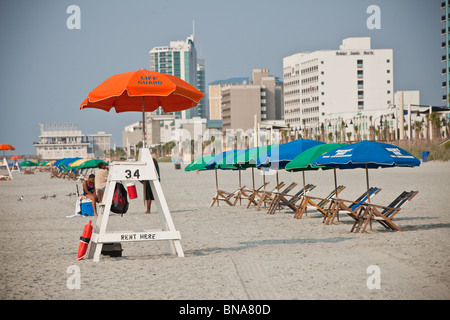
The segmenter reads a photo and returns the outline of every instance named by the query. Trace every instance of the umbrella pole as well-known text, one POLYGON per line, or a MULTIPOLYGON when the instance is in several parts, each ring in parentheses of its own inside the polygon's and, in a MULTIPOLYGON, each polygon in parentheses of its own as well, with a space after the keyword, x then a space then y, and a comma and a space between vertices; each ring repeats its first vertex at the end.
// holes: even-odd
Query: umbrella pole
MULTIPOLYGON (((276 175, 277 184, 278 186, 279 180, 278 177, 279 179, 278 174, 278 170, 277 168, 276 175)), ((278 202, 278 209, 280 213, 280 206, 278 202)))
POLYGON ((241 200, 241 172, 240 168, 238 169, 239 173, 239 188, 240 190, 238 194, 239 195, 239 199, 240 205, 242 205, 241 200))
MULTIPOLYGON (((365 166, 366 172, 366 180, 367 190, 368 202, 370 205, 370 198, 369 183, 368 170, 368 166, 366 162, 365 166)), ((369 220, 370 226, 371 231, 372 229, 372 224, 371 213, 371 209, 369 209, 369 214, 368 219, 371 219, 369 220)))
POLYGON ((252 166, 252 180, 253 190, 255 190, 255 186, 254 173, 254 169, 252 166))
MULTIPOLYGON (((218 182, 217 169, 215 169, 216 186, 216 197, 218 193, 218 182)), ((219 206, 219 201, 217 201, 217 206, 219 206)))
MULTIPOLYGON (((336 168, 333 168, 334 174, 335 190, 335 195, 337 202, 338 200, 338 194, 337 181, 336 172, 336 168)), ((339 220, 339 208, 338 203, 336 203, 335 210, 337 210, 337 213, 336 211, 338 222, 339 220)))
POLYGON ((145 104, 144 95, 142 98, 142 123, 143 141, 143 148, 147 147, 146 146, 146 126, 145 121, 146 123, 145 114, 145 104))
POLYGON ((302 171, 303 179, 303 193, 305 196, 306 191, 305 178, 305 171, 302 171))

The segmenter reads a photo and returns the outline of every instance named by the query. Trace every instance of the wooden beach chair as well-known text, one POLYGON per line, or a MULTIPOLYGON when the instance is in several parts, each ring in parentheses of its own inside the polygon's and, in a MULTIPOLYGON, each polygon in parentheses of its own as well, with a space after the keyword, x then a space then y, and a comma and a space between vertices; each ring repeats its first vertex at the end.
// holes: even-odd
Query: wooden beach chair
POLYGON ((264 190, 264 188, 271 182, 268 182, 270 181, 266 182, 257 188, 255 189, 243 189, 242 191, 241 198, 244 198, 250 201, 252 201, 256 195, 256 193, 264 190))
POLYGON ((231 206, 235 206, 238 200, 242 190, 243 189, 247 186, 244 185, 243 187, 237 189, 233 192, 232 193, 222 190, 217 190, 216 194, 213 198, 213 200, 210 206, 211 208, 215 203, 217 201, 223 201, 231 206), (234 200, 232 199, 235 198, 234 200))
MULTIPOLYGON (((259 210, 262 204, 264 203, 270 206, 272 202, 273 202, 276 195, 277 194, 280 192, 278 190, 269 192, 265 192, 263 196, 259 201, 257 207, 256 205, 256 210, 260 211, 259 210)), ((297 183, 293 182, 282 191, 280 193, 284 194, 288 194, 294 188, 297 186, 297 183)))
POLYGON ((355 222, 350 232, 364 232, 366 228, 369 223, 371 224, 373 220, 378 222, 386 228, 391 230, 398 231, 404 231, 393 222, 394 216, 400 211, 402 206, 407 202, 405 201, 411 201, 418 193, 418 191, 404 191, 387 206, 383 206, 372 204, 365 204, 366 210, 363 211, 365 212, 361 212, 358 218, 355 222))
POLYGON ((267 213, 270 214, 274 214, 277 208, 279 209, 285 206, 289 207, 293 212, 297 211, 296 203, 307 193, 314 189, 316 186, 312 184, 307 184, 306 186, 299 191, 294 195, 288 195, 290 194, 280 192, 280 193, 275 192, 275 196, 274 199, 271 204, 267 213))
POLYGON ((304 196, 300 204, 295 213, 294 218, 301 219, 304 212, 306 215, 307 209, 312 208, 316 209, 325 216, 326 216, 328 210, 331 204, 330 200, 344 190, 347 187, 341 185, 336 188, 338 189, 333 189, 328 196, 324 198, 309 196, 304 196), (328 203, 329 207, 325 208, 328 203), (310 205, 310 207, 307 206, 310 205))
MULTIPOLYGON (((254 191, 250 197, 249 200, 247 207, 248 208, 252 205, 257 206, 259 202, 267 191, 262 188, 258 190, 254 190, 254 191)), ((278 190, 284 186, 285 184, 284 182, 280 182, 277 186, 273 188, 270 192, 273 192, 278 190)), ((268 183, 267 181, 266 185, 266 187, 268 183)), ((261 186, 264 187, 264 184, 261 186)))
MULTIPOLYGON (((333 224, 335 217, 339 222, 339 213, 343 212, 346 213, 355 220, 357 220, 364 209, 363 205, 368 199, 367 191, 366 191, 354 201, 345 200, 340 198, 338 199, 333 199, 330 201, 335 202, 332 206, 331 210, 328 210, 324 218, 323 223, 328 225, 333 224)), ((370 199, 376 196, 381 190, 381 188, 375 187, 371 187, 369 190, 370 199)))

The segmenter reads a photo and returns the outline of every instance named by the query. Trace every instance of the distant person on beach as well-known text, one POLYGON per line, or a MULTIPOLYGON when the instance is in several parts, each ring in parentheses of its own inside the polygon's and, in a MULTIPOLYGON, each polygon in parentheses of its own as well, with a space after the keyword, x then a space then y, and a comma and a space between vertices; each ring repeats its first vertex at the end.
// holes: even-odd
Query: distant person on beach
POLYGON ((96 202, 98 202, 98 199, 95 190, 95 176, 94 174, 90 174, 88 178, 83 184, 83 194, 86 198, 91 199, 94 213, 95 216, 97 216, 96 207, 96 202))
POLYGON ((108 178, 109 172, 104 162, 98 164, 98 169, 95 176, 95 181, 96 193, 98 198, 98 202, 101 203, 103 198, 104 192, 106 187, 106 183, 108 178))
MULTIPOLYGON (((151 201, 155 199, 154 198, 150 185, 150 184, 148 180, 147 180, 143 182, 144 184, 144 196, 146 201, 147 211, 144 213, 148 214, 150 213, 151 205, 151 201)), ((155 166, 158 175, 158 179, 160 182, 160 174, 159 167, 158 163, 155 158, 153 158, 153 162, 155 166)))

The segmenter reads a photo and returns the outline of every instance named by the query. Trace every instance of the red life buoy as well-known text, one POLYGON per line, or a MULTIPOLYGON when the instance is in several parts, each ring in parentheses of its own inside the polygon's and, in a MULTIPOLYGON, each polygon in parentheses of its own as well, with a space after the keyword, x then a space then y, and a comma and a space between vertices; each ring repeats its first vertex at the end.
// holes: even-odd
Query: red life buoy
POLYGON ((82 260, 87 250, 88 245, 91 237, 93 228, 91 224, 92 220, 89 220, 88 224, 85 225, 82 235, 80 238, 80 242, 78 250, 78 260, 82 260))

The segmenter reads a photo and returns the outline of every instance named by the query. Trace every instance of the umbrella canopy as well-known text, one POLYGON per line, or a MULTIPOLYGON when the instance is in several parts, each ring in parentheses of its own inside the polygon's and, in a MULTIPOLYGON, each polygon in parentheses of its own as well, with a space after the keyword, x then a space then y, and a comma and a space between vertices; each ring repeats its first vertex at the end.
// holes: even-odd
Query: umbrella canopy
POLYGON ((326 153, 341 147, 346 146, 346 144, 340 143, 330 143, 328 144, 320 144, 310 148, 306 150, 297 156, 291 161, 286 165, 285 170, 293 172, 297 171, 312 170, 317 170, 321 168, 324 169, 331 169, 330 167, 313 165, 310 163, 326 153))
POLYGON ((393 166, 410 167, 419 166, 421 161, 404 150, 394 145, 390 144, 371 141, 362 141, 357 143, 340 147, 320 157, 312 162, 313 165, 335 167, 341 169, 364 168, 395 167, 393 166))
POLYGON ((38 164, 32 161, 27 160, 22 162, 21 162, 19 166, 22 167, 29 167, 38 166, 38 164))
MULTIPOLYGON (((333 150, 346 145, 341 143, 330 143, 328 144, 319 144, 306 150, 297 156, 290 162, 286 165, 285 170, 290 171, 302 171, 303 179, 303 185, 304 189, 306 188, 305 177, 305 171, 310 170, 315 170, 324 169, 322 170, 332 169, 329 167, 312 165, 311 162, 323 155, 333 150)), ((337 188, 336 169, 334 168, 334 172, 335 191, 337 188)))
POLYGON ((368 168, 383 168, 399 166, 402 167, 412 167, 420 165, 420 160, 404 150, 394 145, 390 144, 371 141, 362 141, 357 143, 341 147, 331 151, 312 161, 312 165, 325 166, 342 169, 365 168, 366 170, 366 179, 368 200, 370 204, 368 168))
MULTIPOLYGON (((109 164, 105 161, 100 159, 90 159, 83 161, 77 165, 73 165, 76 163, 72 163, 69 167, 71 169, 91 168, 97 168, 100 163, 105 163, 103 164, 107 165, 109 164)), ((77 162, 81 160, 76 161, 77 162)))
POLYGON ((320 141, 304 139, 299 139, 284 144, 274 145, 264 153, 260 155, 256 162, 256 166, 268 167, 277 168, 283 168, 298 155, 308 149, 314 146, 325 143, 320 141))
POLYGON ((169 74, 165 74, 142 69, 135 71, 127 72, 115 75, 106 80, 89 93, 88 97, 81 104, 80 109, 89 108, 96 108, 108 111, 114 106, 116 113, 133 111, 142 112, 144 99, 144 111, 148 112, 153 111, 161 106, 166 113, 184 110, 195 107, 202 98, 204 94, 188 83, 176 77, 169 74))
POLYGON ((15 149, 12 145, 6 144, 0 144, 0 150, 2 151, 15 150, 15 149))
POLYGON ((117 113, 133 111, 142 112, 143 134, 143 144, 145 148, 146 135, 145 124, 145 112, 150 112, 155 110, 161 106, 164 112, 169 113, 188 109, 196 106, 201 99, 203 98, 204 94, 188 83, 174 76, 143 69, 119 74, 110 77, 89 93, 87 97, 80 106, 80 109, 91 108, 96 108, 108 111, 114 107, 117 113))
POLYGON ((188 165, 185 167, 185 171, 192 171, 207 170, 206 165, 216 156, 214 155, 209 155, 207 156, 203 156, 196 159, 188 165))
POLYGON ((235 149, 237 150, 231 150, 225 151, 215 157, 211 159, 207 166, 212 168, 225 169, 223 170, 229 169, 234 170, 239 169, 238 167, 233 164, 236 163, 238 155, 244 153, 245 151, 246 150, 241 150, 235 149))
POLYGON ((82 159, 78 159, 74 161, 67 165, 71 169, 73 169, 79 166, 83 163, 89 160, 92 160, 89 158, 80 158, 82 159))
POLYGON ((233 164, 237 167, 243 168, 256 167, 256 163, 258 158, 263 154, 266 154, 272 147, 272 145, 265 145, 267 146, 263 146, 250 148, 241 153, 237 154, 236 160, 233 164))
POLYGON ((14 160, 22 158, 21 157, 17 155, 13 156, 9 159, 14 160))

